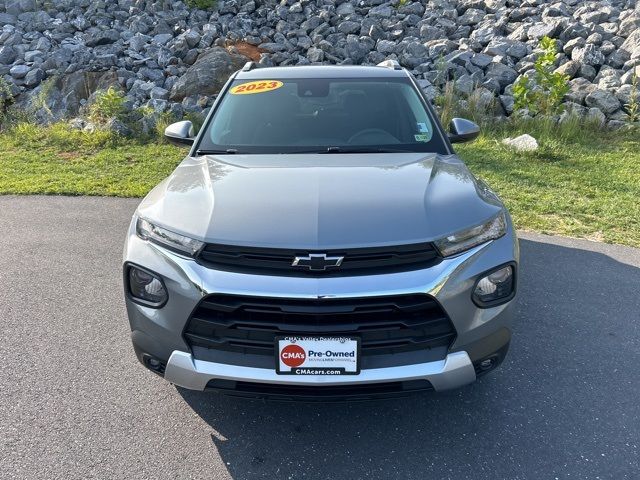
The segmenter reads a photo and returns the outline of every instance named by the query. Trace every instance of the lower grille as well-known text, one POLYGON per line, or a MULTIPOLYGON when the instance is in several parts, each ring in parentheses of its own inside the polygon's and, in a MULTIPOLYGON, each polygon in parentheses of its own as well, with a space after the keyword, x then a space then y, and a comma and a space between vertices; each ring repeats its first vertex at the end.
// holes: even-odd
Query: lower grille
POLYGON ((241 354, 273 357, 275 348, 275 337, 285 334, 315 334, 345 336, 358 336, 361 340, 361 354, 363 358, 427 350, 440 347, 446 350, 455 339, 456 333, 451 321, 436 300, 425 294, 366 298, 332 299, 285 299, 215 294, 204 298, 193 312, 184 331, 184 337, 197 358, 200 351, 207 349, 241 354))
POLYGON ((214 379, 207 384, 206 389, 215 391, 229 395, 252 398, 260 398, 285 401, 326 402, 348 400, 370 400, 405 396, 421 392, 432 391, 434 387, 426 380, 416 380, 400 382, 394 382, 354 385, 318 386, 308 386, 250 383, 214 379))

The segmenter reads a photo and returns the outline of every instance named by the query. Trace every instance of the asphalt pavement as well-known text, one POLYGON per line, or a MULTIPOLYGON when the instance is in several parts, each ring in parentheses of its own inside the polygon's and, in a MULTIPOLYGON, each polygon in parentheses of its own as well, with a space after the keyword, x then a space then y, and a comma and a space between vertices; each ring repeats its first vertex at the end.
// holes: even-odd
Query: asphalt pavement
POLYGON ((291 404, 244 400, 178 389, 139 366, 131 348, 121 286, 121 254, 124 234, 138 200, 105 198, 26 197, 0 197, 0 478, 5 479, 192 479, 361 479, 631 479, 640 478, 640 249, 523 233, 518 307, 510 353, 500 370, 461 390, 388 401, 346 404, 291 404))

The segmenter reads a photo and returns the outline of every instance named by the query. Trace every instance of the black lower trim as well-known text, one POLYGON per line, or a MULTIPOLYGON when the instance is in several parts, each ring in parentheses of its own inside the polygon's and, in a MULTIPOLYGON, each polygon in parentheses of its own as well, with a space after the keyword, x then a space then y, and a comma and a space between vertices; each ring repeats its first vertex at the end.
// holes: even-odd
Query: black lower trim
POLYGON ((433 391, 432 385, 426 380, 420 380, 354 385, 323 386, 319 385, 304 386, 254 383, 225 380, 211 380, 207 385, 206 390, 237 397, 272 400, 277 401, 328 402, 353 401, 362 401, 401 397, 428 391, 433 391))

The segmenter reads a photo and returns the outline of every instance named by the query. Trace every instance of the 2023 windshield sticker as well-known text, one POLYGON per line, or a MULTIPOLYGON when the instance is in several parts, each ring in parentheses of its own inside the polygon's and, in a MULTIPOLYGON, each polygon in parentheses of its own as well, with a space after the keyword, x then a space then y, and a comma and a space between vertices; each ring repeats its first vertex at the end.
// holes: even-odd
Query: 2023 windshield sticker
POLYGON ((257 80, 259 81, 254 81, 240 84, 235 86, 230 89, 230 93, 234 95, 241 95, 263 93, 275 90, 283 86, 283 82, 279 81, 271 80, 257 80))

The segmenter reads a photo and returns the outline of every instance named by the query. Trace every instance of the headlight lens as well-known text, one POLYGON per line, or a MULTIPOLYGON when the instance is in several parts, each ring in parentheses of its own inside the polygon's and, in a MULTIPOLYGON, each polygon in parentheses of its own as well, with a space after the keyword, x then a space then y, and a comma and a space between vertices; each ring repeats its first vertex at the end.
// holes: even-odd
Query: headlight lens
POLYGON ((488 241, 502 237, 506 232, 506 220, 504 211, 499 214, 487 222, 456 233, 445 238, 436 241, 435 244, 442 256, 446 257, 460 253, 488 241))
POLYGON ((137 302, 148 306, 157 307, 163 306, 168 297, 167 292, 160 278, 150 272, 141 269, 135 266, 131 265, 127 267, 128 269, 128 275, 129 293, 137 302))
POLYGON ((194 256, 205 244, 202 242, 168 230, 153 224, 143 218, 138 218, 136 226, 137 235, 141 238, 190 256, 194 256))
POLYGON ((507 265, 496 270, 483 277, 477 282, 473 292, 473 300, 478 306, 485 307, 494 306, 505 302, 511 299, 514 293, 515 286, 514 269, 513 265, 507 265))

